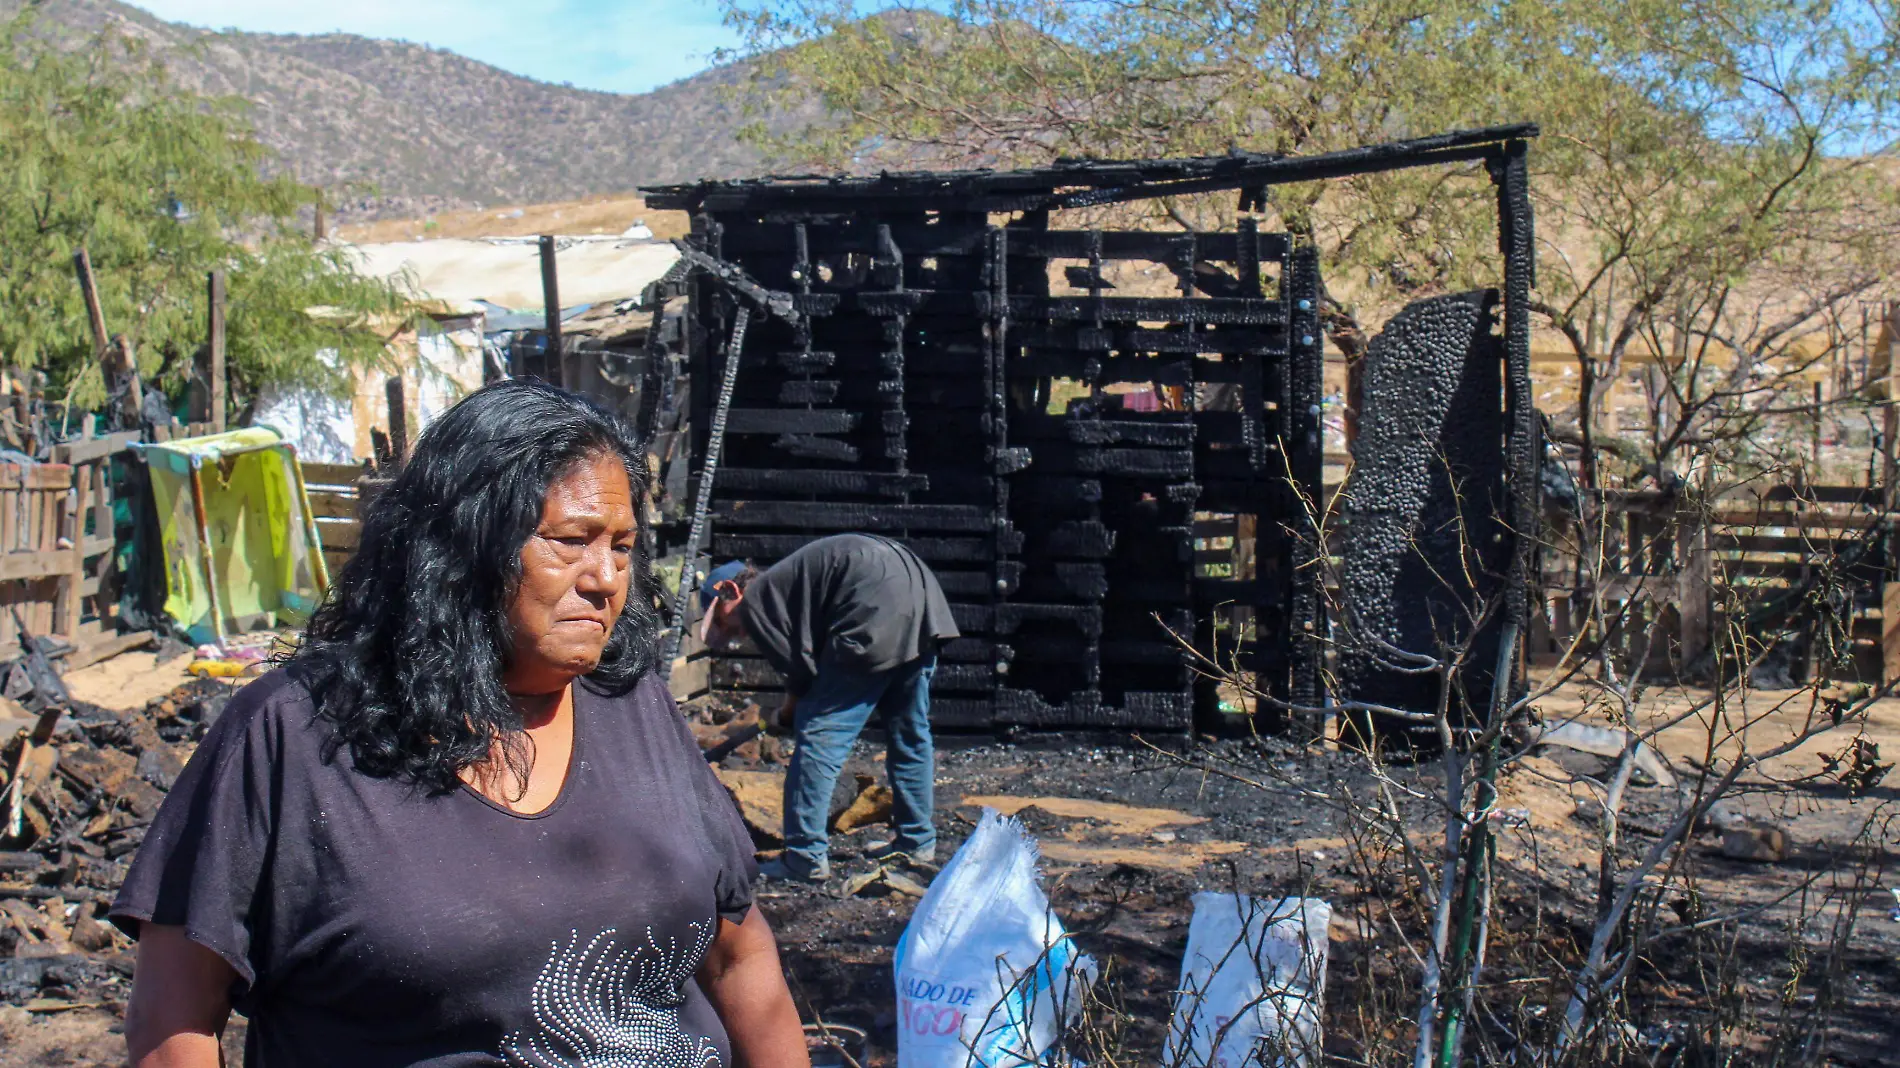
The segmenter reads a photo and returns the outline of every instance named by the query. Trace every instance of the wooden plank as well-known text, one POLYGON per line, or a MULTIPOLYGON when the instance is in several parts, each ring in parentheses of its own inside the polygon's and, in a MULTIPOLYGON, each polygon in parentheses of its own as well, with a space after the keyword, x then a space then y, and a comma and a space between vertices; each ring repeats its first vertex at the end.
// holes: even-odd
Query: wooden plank
POLYGON ((1612 600, 1629 600, 1641 597, 1654 603, 1669 603, 1676 591, 1676 582, 1674 576, 1655 576, 1616 574, 1605 576, 1601 581, 1601 588, 1605 597, 1612 600))
POLYGON ((318 538, 324 550, 342 550, 353 551, 358 548, 361 529, 361 523, 353 520, 320 520, 317 524, 318 538))
POLYGON ((1728 500, 1753 498, 1764 501, 1777 502, 1803 501, 1825 504, 1878 504, 1882 492, 1878 488, 1850 485, 1813 485, 1798 487, 1786 485, 1781 485, 1767 488, 1758 494, 1737 493, 1728 500))
POLYGON ((0 466, 0 488, 11 490, 27 490, 66 489, 71 487, 72 469, 70 465, 38 465, 24 468, 19 465, 5 464, 0 466))
POLYGON ((358 480, 365 475, 366 469, 363 465, 349 464, 307 463, 300 464, 306 487, 316 485, 355 487, 358 480))
MULTIPOLYGON (((20 505, 20 490, 0 483, 0 553, 10 552, 18 548, 20 505)), ((4 468, 0 468, 0 474, 4 474, 4 468)))
POLYGON ((24 484, 29 488, 48 490, 68 490, 73 487, 74 469, 72 465, 47 463, 28 468, 24 484))
POLYGON ((713 659, 707 655, 692 659, 680 658, 675 660, 668 682, 671 695, 677 700, 685 700, 706 691, 710 684, 710 669, 713 659))
POLYGON ((224 270, 219 269, 208 272, 208 311, 209 421, 215 432, 223 432, 226 422, 225 296, 226 284, 224 270))
POLYGON ((308 494, 311 516, 321 518, 356 520, 360 498, 353 495, 325 492, 312 492, 308 494))
POLYGON ((50 456, 55 463, 76 465, 100 460, 124 451, 132 444, 142 440, 142 434, 137 431, 126 431, 95 438, 55 445, 50 456))
POLYGON ((1678 547, 1682 566, 1678 574, 1677 592, 1679 655, 1683 664, 1695 663, 1708 651, 1713 635, 1713 555, 1709 549, 1709 530, 1700 524, 1683 527, 1678 536, 1678 547))
MULTIPOLYGON (((66 566, 41 580, 34 614, 37 633, 50 634, 58 632, 61 622, 56 611, 59 586, 70 573, 70 549, 62 551, 58 544, 61 520, 68 494, 41 492, 40 496, 40 519, 39 550, 63 557, 66 566)), ((66 472, 70 480, 70 468, 66 472)), ((70 487, 69 479, 64 486, 70 487)))
POLYGON ((124 634, 109 635, 78 646, 67 658, 67 670, 72 670, 105 660, 124 652, 150 644, 154 637, 153 631, 138 631, 124 634))
POLYGON ((1845 577, 1850 577, 1858 573, 1864 574, 1875 569, 1872 564, 1834 566, 1824 558, 1813 560, 1760 561, 1718 561, 1718 570, 1731 581, 1740 578, 1766 578, 1799 579, 1828 570, 1845 577))
MULTIPOLYGON (((392 461, 399 464, 406 460, 409 447, 409 438, 403 380, 398 376, 392 376, 386 379, 387 420, 392 461)), ((558 323, 558 310, 550 312, 558 323)), ((558 367, 553 373, 558 377, 558 367)), ((549 351, 559 352, 557 348, 549 351)))
POLYGON ((76 634, 81 615, 87 538, 84 531, 84 516, 78 505, 90 494, 93 469, 83 465, 74 472, 76 495, 68 512, 71 563, 68 574, 62 578, 60 633, 71 635, 76 634))
POLYGON ((742 434, 838 434, 851 432, 859 423, 859 414, 848 411, 838 410, 732 408, 726 427, 727 433, 742 434))
POLYGON ((1719 552, 1729 551, 1775 553, 1793 553, 1805 556, 1830 553, 1842 546, 1857 541, 1856 537, 1841 537, 1818 531, 1808 537, 1771 535, 1739 534, 1720 532, 1711 535, 1712 548, 1719 552))
POLYGON ((714 500, 715 520, 729 529, 787 527, 809 531, 878 531, 908 528, 912 532, 935 531, 976 533, 991 530, 989 510, 972 506, 946 505, 714 500))
POLYGON ((108 346, 107 330, 94 274, 87 249, 82 247, 74 253, 74 264, 94 343, 94 358, 102 358, 108 346))
POLYGON ((1882 669, 1882 684, 1891 684, 1900 680, 1900 582, 1890 582, 1883 585, 1881 629, 1882 669))
POLYGON ((1769 527, 1826 530, 1865 530, 1879 525, 1883 519, 1881 515, 1866 513, 1836 514, 1811 510, 1799 512, 1779 510, 1759 510, 1725 509, 1714 514, 1713 521, 1717 526, 1750 527, 1769 527))
MULTIPOLYGON (((543 288, 545 373, 556 386, 565 386, 564 359, 565 348, 562 339, 562 321, 558 282, 557 244, 554 235, 539 235, 538 246, 543 288)), ((399 444, 397 450, 399 460, 402 451, 399 444)))

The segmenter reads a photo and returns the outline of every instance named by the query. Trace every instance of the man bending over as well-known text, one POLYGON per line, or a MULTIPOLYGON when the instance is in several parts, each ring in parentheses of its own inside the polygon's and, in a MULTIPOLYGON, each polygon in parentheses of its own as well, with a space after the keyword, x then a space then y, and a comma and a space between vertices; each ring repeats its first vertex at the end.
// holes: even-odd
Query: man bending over
POLYGON ((702 636, 713 650, 728 650, 748 636, 782 677, 788 694, 779 719, 792 722, 796 743, 786 782, 783 857, 759 868, 769 878, 821 881, 829 877, 827 823, 835 782, 851 747, 874 711, 880 715, 889 736, 887 768, 893 795, 894 839, 869 850, 876 859, 901 854, 926 863, 934 858, 934 756, 928 720, 930 686, 940 643, 960 635, 937 578, 915 553, 895 540, 864 534, 840 534, 812 542, 762 572, 736 560, 711 570, 701 585, 702 636))

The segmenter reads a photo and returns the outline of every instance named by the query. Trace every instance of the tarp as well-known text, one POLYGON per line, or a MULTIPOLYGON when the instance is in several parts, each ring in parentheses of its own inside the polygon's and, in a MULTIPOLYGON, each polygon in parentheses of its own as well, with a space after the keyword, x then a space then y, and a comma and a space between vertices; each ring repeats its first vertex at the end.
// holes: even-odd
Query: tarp
MULTIPOLYGON (((544 304, 539 247, 533 239, 442 239, 351 246, 360 272, 389 279, 409 275, 421 295, 457 304, 480 301, 516 310, 539 308, 544 304)), ((560 237, 556 249, 558 292, 563 305, 583 305, 639 297, 646 286, 664 275, 680 255, 671 243, 621 238, 560 237)))
POLYGON ((160 530, 167 581, 165 612, 196 642, 221 642, 230 632, 301 624, 313 612, 329 585, 295 450, 270 427, 250 427, 220 434, 138 446, 147 463, 160 530))

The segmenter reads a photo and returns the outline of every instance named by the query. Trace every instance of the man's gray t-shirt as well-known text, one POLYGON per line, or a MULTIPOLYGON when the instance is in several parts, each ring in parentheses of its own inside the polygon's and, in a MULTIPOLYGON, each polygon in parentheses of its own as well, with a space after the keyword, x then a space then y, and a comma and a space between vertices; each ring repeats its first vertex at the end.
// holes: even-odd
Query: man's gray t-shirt
POLYGON ((753 848, 729 797, 715 781, 661 682, 650 676, 625 696, 609 697, 575 687, 575 739, 568 773, 556 801, 532 817, 516 814, 465 788, 439 796, 354 771, 348 750, 324 759, 331 732, 291 669, 268 674, 238 693, 199 747, 163 805, 112 909, 112 919, 131 934, 140 920, 182 927, 236 970, 232 1004, 250 1018, 244 1063, 251 1066, 407 1066, 636 1064, 656 1068, 726 1068, 733 1064, 725 1029, 693 979, 723 919, 740 922, 752 904, 753 848))
POLYGON ((938 643, 960 636, 949 605, 934 574, 910 548, 890 539, 862 534, 840 534, 817 540, 797 550, 751 580, 739 609, 750 637, 763 655, 784 678, 789 692, 800 697, 809 691, 821 661, 866 674, 889 670, 933 652, 938 643))

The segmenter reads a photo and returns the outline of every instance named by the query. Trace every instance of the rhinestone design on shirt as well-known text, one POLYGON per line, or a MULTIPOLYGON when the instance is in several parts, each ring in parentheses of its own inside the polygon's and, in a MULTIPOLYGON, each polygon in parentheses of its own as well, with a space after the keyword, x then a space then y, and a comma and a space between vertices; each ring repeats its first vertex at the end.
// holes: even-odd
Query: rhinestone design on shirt
POLYGON ((690 923, 693 939, 689 947, 670 937, 662 946, 648 926, 644 944, 625 949, 616 942, 617 929, 607 928, 583 944, 577 931, 571 931, 566 943, 553 942, 549 958, 532 987, 533 1028, 508 1034, 499 1051, 516 1068, 723 1068, 718 1050, 709 1038, 685 1033, 679 1012, 686 1001, 684 987, 709 949, 716 921, 690 923))

